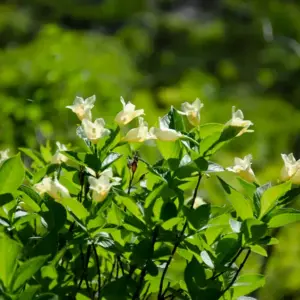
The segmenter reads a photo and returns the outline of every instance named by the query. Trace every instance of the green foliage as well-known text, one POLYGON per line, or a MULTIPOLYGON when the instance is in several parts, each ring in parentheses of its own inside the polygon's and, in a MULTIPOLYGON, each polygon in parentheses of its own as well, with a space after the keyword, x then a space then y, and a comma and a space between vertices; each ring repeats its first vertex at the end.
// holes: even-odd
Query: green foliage
MULTIPOLYGON (((207 125, 197 126, 187 131, 184 116, 172 107, 168 114, 162 119, 161 129, 154 130, 142 127, 135 128, 130 138, 123 127, 113 130, 110 137, 101 137, 102 123, 92 133, 100 134, 98 143, 92 144, 89 139, 91 133, 83 126, 81 136, 87 142, 84 148, 67 150, 65 146, 54 153, 43 148, 41 153, 24 148, 20 150, 32 160, 31 165, 25 168, 19 154, 10 158, 5 158, 0 167, 0 175, 3 181, 1 200, 0 286, 1 292, 7 299, 59 299, 63 297, 82 299, 137 299, 146 298, 163 300, 172 297, 176 299, 238 299, 251 293, 264 285, 266 279, 261 274, 241 274, 252 252, 266 257, 266 245, 273 243, 271 229, 300 220, 299 211, 286 207, 298 192, 298 188, 292 188, 290 180, 274 185, 258 185, 249 161, 236 161, 234 167, 227 169, 209 160, 212 154, 237 137, 247 125, 243 123, 224 126, 207 125), (229 201, 225 206, 214 205, 203 200, 198 193, 214 178, 219 180, 219 186, 229 201), (159 151, 158 161, 151 165, 138 149, 134 135, 138 135, 145 147, 152 144, 152 150, 159 151), (230 174, 238 178, 239 188, 227 183, 226 176, 230 174), (203 151, 203 143, 208 150, 203 151), (219 137, 215 136, 217 127, 219 137)), ((125 116, 132 119, 131 112, 124 111, 125 116)))

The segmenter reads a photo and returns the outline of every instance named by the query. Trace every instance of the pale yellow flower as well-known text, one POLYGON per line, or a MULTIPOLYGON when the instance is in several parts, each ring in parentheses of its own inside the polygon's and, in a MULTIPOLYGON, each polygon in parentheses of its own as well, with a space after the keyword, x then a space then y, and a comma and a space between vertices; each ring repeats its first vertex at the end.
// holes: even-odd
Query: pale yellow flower
POLYGON ((1 164, 8 159, 9 159, 9 157, 8 153, 10 152, 10 149, 5 149, 7 150, 0 151, 0 164, 1 164))
POLYGON ((232 167, 228 167, 227 170, 233 172, 237 174, 241 177, 247 181, 252 182, 256 181, 255 175, 251 167, 252 161, 252 155, 250 154, 241 159, 236 157, 234 160, 234 166, 232 167))
POLYGON ((92 117, 91 110, 94 106, 94 104, 96 100, 96 96, 94 95, 90 97, 85 99, 84 99, 81 97, 76 97, 73 103, 73 105, 69 106, 66 107, 70 109, 77 115, 77 117, 81 120, 86 119, 91 120, 92 117))
POLYGON ((94 201, 100 202, 104 201, 108 194, 112 186, 120 184, 121 179, 117 177, 113 177, 112 170, 111 168, 108 169, 102 172, 99 178, 95 178, 91 176, 87 177, 90 185, 90 189, 92 190, 92 197, 94 201))
POLYGON ((141 143, 147 140, 153 139, 157 139, 156 138, 153 134, 150 133, 148 129, 148 125, 141 116, 140 118, 139 116, 139 127, 129 130, 125 137, 124 136, 124 141, 141 143))
POLYGON ((226 123, 226 125, 236 127, 241 127, 241 131, 236 135, 239 136, 247 132, 253 132, 253 130, 249 130, 248 128, 253 124, 252 122, 248 120, 244 120, 244 116, 242 111, 240 110, 235 111, 235 107, 233 105, 232 110, 232 119, 226 123))
POLYGON ((133 119, 142 115, 144 115, 144 109, 135 110, 135 105, 134 105, 130 102, 126 103, 122 97, 121 98, 120 100, 123 106, 123 110, 118 113, 115 118, 116 123, 120 126, 126 125, 127 124, 133 120, 133 119))
POLYGON ((59 182, 57 178, 54 179, 54 180, 48 177, 46 177, 39 183, 34 185, 35 190, 41 195, 42 195, 46 193, 52 197, 54 199, 59 201, 60 200, 64 198, 70 198, 70 195, 68 189, 61 184, 59 182))
POLYGON ((165 126, 163 122, 161 122, 161 118, 159 118, 159 120, 160 128, 156 128, 152 127, 149 132, 150 132, 150 134, 156 137, 156 139, 163 141, 174 141, 182 137, 182 134, 173 129, 169 129, 169 128, 165 126))
POLYGON ((52 163, 55 164, 60 164, 67 161, 69 159, 66 156, 59 152, 63 151, 67 151, 68 150, 67 147, 59 142, 56 142, 57 148, 58 148, 53 157, 52 158, 52 163))
POLYGON ((201 108, 205 105, 202 103, 201 103, 200 99, 197 98, 193 103, 184 102, 182 105, 182 113, 180 110, 179 113, 180 113, 187 116, 187 118, 190 124, 194 126, 198 126, 200 123, 200 112, 201 108))
POLYGON ((282 168, 281 175, 282 180, 291 180, 292 183, 296 184, 300 184, 300 160, 296 160, 293 154, 291 152, 289 155, 283 154, 281 154, 282 158, 284 162, 284 167, 282 168))
POLYGON ((111 131, 105 128, 104 129, 105 123, 105 122, 102 118, 98 118, 100 119, 97 119, 93 122, 87 119, 83 119, 82 122, 82 127, 87 137, 93 144, 97 144, 97 143, 101 138, 106 136, 109 135, 110 132, 111 131))

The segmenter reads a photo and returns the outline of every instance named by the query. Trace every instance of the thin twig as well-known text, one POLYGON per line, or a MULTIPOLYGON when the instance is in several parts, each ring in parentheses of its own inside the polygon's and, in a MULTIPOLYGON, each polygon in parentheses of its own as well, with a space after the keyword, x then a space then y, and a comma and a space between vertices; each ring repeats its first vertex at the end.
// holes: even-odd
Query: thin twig
POLYGON ((123 277, 125 273, 124 270, 123 264, 119 255, 117 257, 118 263, 119 263, 122 274, 123 277))
MULTIPOLYGON (((188 225, 188 221, 186 220, 184 225, 180 233, 176 242, 175 243, 170 256, 163 271, 162 276, 160 281, 160 285, 159 289, 158 298, 156 299, 160 300, 164 299, 163 292, 163 285, 165 277, 172 260, 175 253, 182 240, 182 238, 184 235, 184 233, 188 225)), ((195 206, 194 205, 198 190, 201 181, 202 175, 203 174, 199 173, 198 178, 195 189, 193 194, 192 201, 191 200, 192 204, 191 207, 195 206)))
POLYGON ((100 294, 101 286, 101 273, 100 266, 99 257, 97 253, 97 250, 94 243, 93 242, 92 246, 95 258, 96 265, 97 269, 98 277, 98 295, 100 294))
POLYGON ((151 248, 151 252, 143 268, 141 273, 139 282, 136 290, 134 294, 132 299, 134 300, 138 300, 140 295, 140 294, 143 284, 146 275, 147 267, 148 263, 152 260, 154 250, 154 246, 158 235, 158 227, 156 226, 153 232, 152 239, 151 248))
POLYGON ((89 245, 87 249, 86 260, 86 262, 85 262, 83 253, 82 248, 80 245, 80 250, 81 254, 80 254, 82 262, 83 268, 83 269, 79 284, 78 283, 77 289, 75 293, 75 297, 77 293, 80 290, 83 280, 85 280, 87 287, 87 288, 90 292, 90 287, 87 276, 88 275, 87 270, 90 256, 91 252, 91 246, 89 245))
POLYGON ((231 281, 228 285, 221 293, 221 294, 218 299, 220 299, 232 286, 235 282, 240 272, 243 268, 249 257, 251 252, 251 249, 248 249, 247 253, 244 259, 234 276, 231 281))
POLYGON ((128 189, 128 194, 129 196, 132 186, 132 185, 134 178, 135 172, 130 171, 132 172, 131 173, 128 189))
MULTIPOLYGON (((245 248, 240 248, 236 255, 235 255, 229 263, 228 267, 230 268, 240 255, 244 249, 245 248)), ((229 270, 225 270, 211 277, 211 280, 213 280, 217 278, 229 270)))

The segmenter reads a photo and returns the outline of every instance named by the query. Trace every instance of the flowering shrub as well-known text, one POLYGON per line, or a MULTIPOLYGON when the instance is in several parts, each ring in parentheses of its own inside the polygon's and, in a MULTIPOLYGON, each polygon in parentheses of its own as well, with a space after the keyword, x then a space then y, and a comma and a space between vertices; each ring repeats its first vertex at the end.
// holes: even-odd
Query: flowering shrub
POLYGON ((244 159, 235 158, 233 166, 225 168, 211 161, 211 156, 223 146, 243 134, 251 131, 252 122, 244 119, 242 111, 233 109, 232 118, 225 124, 211 123, 201 125, 200 110, 204 107, 199 99, 192 103, 183 103, 182 112, 172 107, 168 114, 159 119, 159 126, 149 128, 143 117, 145 111, 121 98, 123 109, 115 118, 116 125, 108 126, 102 118, 92 119, 92 109, 97 99, 93 96, 87 99, 77 98, 69 108, 76 114, 81 123, 77 129, 77 134, 84 142, 84 146, 78 151, 57 143, 57 150, 53 153, 48 146, 42 146, 40 153, 30 149, 19 149, 32 160, 30 167, 25 167, 19 154, 9 157, 7 149, 0 154, 0 225, 0 289, 3 299, 239 299, 263 286, 265 279, 261 274, 241 274, 251 252, 267 257, 266 246, 278 243, 272 236, 272 229, 300 220, 300 212, 286 207, 300 192, 299 188, 291 184, 299 184, 300 161, 296 161, 293 155, 282 155, 284 163, 281 178, 278 182, 260 185, 251 167, 252 155, 247 155, 244 159), (201 197, 200 192, 206 188, 201 179, 209 180, 216 176, 226 196, 226 205, 218 206, 201 197), (142 152, 146 146, 157 155, 157 162, 150 163, 142 152), (233 179, 228 181, 224 175, 231 172, 233 179), (133 125, 138 120, 137 128, 133 125))

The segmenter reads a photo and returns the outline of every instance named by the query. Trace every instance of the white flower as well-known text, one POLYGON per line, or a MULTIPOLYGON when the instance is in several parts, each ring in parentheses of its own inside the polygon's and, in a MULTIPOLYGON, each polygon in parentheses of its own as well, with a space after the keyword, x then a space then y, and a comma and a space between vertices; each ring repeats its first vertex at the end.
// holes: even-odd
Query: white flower
POLYGON ((90 97, 85 99, 84 99, 81 97, 76 97, 73 103, 73 105, 69 106, 66 107, 70 109, 77 115, 77 117, 81 120, 86 119, 91 120, 92 115, 91 114, 91 110, 94 106, 94 104, 96 100, 96 96, 94 95, 90 97))
POLYGON ((143 142, 147 140, 153 139, 157 139, 156 138, 153 134, 150 133, 148 129, 148 125, 141 116, 140 118, 139 116, 139 127, 129 130, 125 137, 124 136, 124 141, 133 142, 143 142))
POLYGON ((97 144, 100 138, 109 135, 110 132, 111 131, 105 128, 104 129, 105 123, 105 121, 101 118, 94 120, 94 123, 87 119, 83 119, 82 122, 82 126, 85 133, 87 137, 93 144, 97 144))
POLYGON ((284 162, 284 167, 282 168, 281 175, 282 180, 291 180, 292 183, 296 184, 300 184, 300 160, 295 161, 297 160, 293 157, 295 156, 291 153, 289 155, 283 154, 281 154, 282 158, 284 162))
POLYGON ((193 209, 196 209, 200 206, 206 204, 206 203, 203 199, 203 198, 199 196, 198 195, 195 199, 193 206, 193 209))
POLYGON ((159 118, 159 120, 160 128, 156 128, 152 127, 149 132, 150 132, 151 135, 156 137, 158 140, 165 141, 174 141, 182 137, 182 134, 173 129, 169 129, 169 128, 165 126, 163 122, 161 122, 161 118, 159 118))
POLYGON ((250 182, 252 182, 256 181, 255 175, 251 167, 252 161, 252 155, 250 154, 246 156, 245 155, 244 159, 238 158, 236 157, 234 160, 234 166, 232 167, 228 167, 227 170, 238 174, 241 177, 246 180, 250 182))
POLYGON ((135 105, 134 105, 130 102, 127 103, 127 105, 122 97, 121 98, 120 100, 123 106, 123 110, 118 113, 115 118, 116 123, 120 126, 125 125, 132 121, 135 118, 139 116, 144 115, 144 111, 143 109, 135 110, 135 105))
POLYGON ((42 181, 39 183, 34 185, 34 187, 39 194, 41 195, 45 193, 49 194, 52 198, 56 200, 60 200, 63 198, 70 198, 70 196, 69 192, 66 187, 59 183, 58 179, 56 177, 54 180, 48 177, 44 177, 42 181))
POLYGON ((187 118, 190 124, 194 126, 198 126, 200 123, 200 112, 201 108, 205 105, 202 103, 201 103, 200 99, 197 98, 192 104, 187 102, 184 102, 182 105, 182 112, 179 111, 179 114, 180 113, 187 116, 187 118))
POLYGON ((55 164, 60 164, 67 161, 69 159, 66 156, 60 153, 62 151, 66 151, 68 150, 67 147, 59 142, 56 142, 57 148, 58 148, 56 152, 52 158, 52 163, 55 164))
POLYGON ((2 164, 5 160, 9 159, 9 155, 8 154, 10 151, 10 149, 7 149, 3 151, 0 151, 0 164, 2 164))
POLYGON ((235 107, 233 105, 232 110, 232 119, 226 123, 226 125, 236 127, 242 127, 241 131, 236 135, 239 136, 246 132, 253 132, 253 130, 249 130, 248 128, 253 124, 252 122, 248 120, 244 120, 244 116, 242 111, 240 110, 235 111, 235 107))
POLYGON ((99 178, 96 178, 89 176, 88 179, 90 186, 91 191, 92 189, 92 197, 94 201, 100 202, 104 201, 108 194, 112 186, 117 185, 118 185, 121 179, 117 177, 113 177, 111 168, 108 169, 102 172, 99 178))

